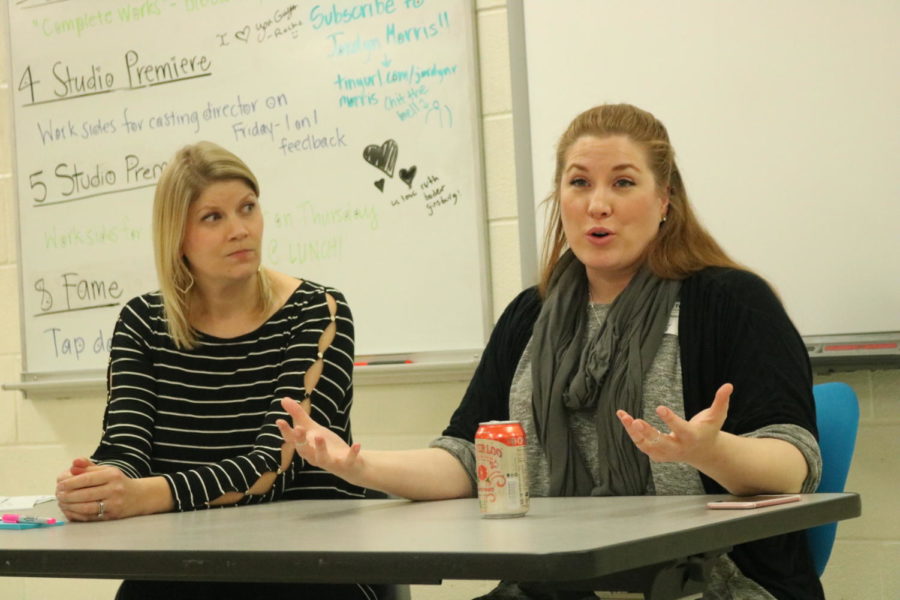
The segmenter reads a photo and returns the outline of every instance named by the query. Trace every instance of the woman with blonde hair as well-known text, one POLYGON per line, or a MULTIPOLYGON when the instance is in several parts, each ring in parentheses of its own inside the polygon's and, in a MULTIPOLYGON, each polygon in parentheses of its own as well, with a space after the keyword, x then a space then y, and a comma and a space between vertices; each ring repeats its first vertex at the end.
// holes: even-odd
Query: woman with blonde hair
MULTIPOLYGON (((208 141, 181 148, 163 171, 156 188, 153 211, 154 250, 160 290, 133 298, 121 311, 113 334, 108 373, 108 398, 100 444, 91 458, 77 458, 57 480, 57 499, 68 520, 99 521, 169 511, 182 511, 292 499, 365 497, 367 491, 302 461, 280 437, 275 421, 286 416, 279 399, 286 397, 346 443, 352 443, 349 416, 354 346, 353 320, 347 303, 338 290, 266 268, 261 263, 263 224, 258 180, 238 156, 208 141)), ((369 585, 309 586, 305 596, 297 585, 125 581, 117 597, 289 597, 372 598, 381 592, 369 585)))

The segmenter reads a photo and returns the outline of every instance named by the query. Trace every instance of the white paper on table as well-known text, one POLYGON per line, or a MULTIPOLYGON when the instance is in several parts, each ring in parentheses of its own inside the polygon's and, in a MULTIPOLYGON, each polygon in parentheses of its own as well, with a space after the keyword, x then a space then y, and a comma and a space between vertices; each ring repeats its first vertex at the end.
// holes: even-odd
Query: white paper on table
POLYGON ((0 496, 0 510, 20 510, 33 508, 39 504, 50 501, 55 500, 55 495, 35 495, 33 496, 11 496, 13 497, 0 496))

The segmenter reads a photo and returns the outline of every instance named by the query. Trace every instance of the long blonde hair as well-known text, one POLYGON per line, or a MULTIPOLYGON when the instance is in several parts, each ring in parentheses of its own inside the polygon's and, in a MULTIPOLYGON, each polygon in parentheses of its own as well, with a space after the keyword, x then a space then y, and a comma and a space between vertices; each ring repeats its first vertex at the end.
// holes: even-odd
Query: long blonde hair
MULTIPOLYGON (((242 160, 227 150, 211 142, 202 141, 181 148, 163 170, 155 189, 153 212, 153 234, 156 269, 169 333, 178 349, 191 349, 197 345, 197 333, 189 323, 190 295, 194 282, 189 266, 183 255, 182 246, 190 204, 195 200, 213 183, 229 180, 242 180, 259 196, 259 187, 256 177, 242 160)), ((270 276, 262 267, 258 273, 259 309, 263 313, 274 301, 270 276)))
POLYGON ((645 251, 645 260, 651 271, 659 277, 669 279, 682 279, 708 266, 722 266, 744 268, 732 260, 699 222, 690 205, 684 184, 675 160, 675 154, 665 126, 650 113, 628 104, 606 104, 594 107, 577 116, 560 138, 557 147, 554 189, 545 201, 551 204, 542 257, 543 266, 539 288, 542 296, 546 296, 556 266, 568 246, 564 233, 559 204, 561 180, 568 152, 572 145, 583 136, 604 137, 614 135, 624 135, 645 150, 648 164, 661 191, 668 195, 669 203, 665 222, 645 251))

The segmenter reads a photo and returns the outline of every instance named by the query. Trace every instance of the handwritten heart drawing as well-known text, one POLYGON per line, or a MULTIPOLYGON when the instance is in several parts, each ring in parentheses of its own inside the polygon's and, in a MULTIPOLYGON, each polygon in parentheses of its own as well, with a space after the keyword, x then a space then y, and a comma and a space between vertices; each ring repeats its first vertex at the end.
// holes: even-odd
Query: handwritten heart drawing
POLYGON ((242 28, 244 29, 239 30, 234 33, 235 38, 243 42, 248 42, 249 36, 251 29, 249 25, 242 28))
POLYGON ((401 180, 407 184, 411 189, 412 185, 412 182, 416 175, 417 167, 414 165, 406 169, 401 168, 399 172, 399 176, 401 180))
POLYGON ((374 185, 382 192, 383 192, 385 183, 385 180, 386 179, 382 178, 374 182, 374 185))
POLYGON ((391 177, 393 177, 394 169, 396 163, 398 151, 397 143, 393 140, 389 139, 380 146, 376 145, 370 145, 365 148, 363 153, 363 157, 366 161, 391 177))

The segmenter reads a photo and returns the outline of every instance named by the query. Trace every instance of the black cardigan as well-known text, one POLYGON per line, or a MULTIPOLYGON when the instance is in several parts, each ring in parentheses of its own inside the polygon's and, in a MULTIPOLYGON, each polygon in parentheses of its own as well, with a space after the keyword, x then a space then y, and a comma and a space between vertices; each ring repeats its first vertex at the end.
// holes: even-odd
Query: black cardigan
MULTIPOLYGON (((687 420, 710 405, 720 384, 729 382, 735 385, 723 431, 741 435, 772 424, 796 424, 817 435, 810 364, 804 343, 771 288, 762 279, 749 272, 723 268, 708 268, 684 280, 680 294, 679 336, 685 412, 687 420)), ((509 419, 509 394, 515 370, 528 342, 542 304, 535 287, 521 292, 508 306, 496 324, 479 365, 444 435, 472 441, 479 422, 509 419)), ((801 531, 735 546, 730 555, 742 572, 780 599, 821 599, 825 597, 808 550, 805 531, 801 531)), ((710 494, 726 492, 717 482, 701 474, 704 489, 710 494)))

